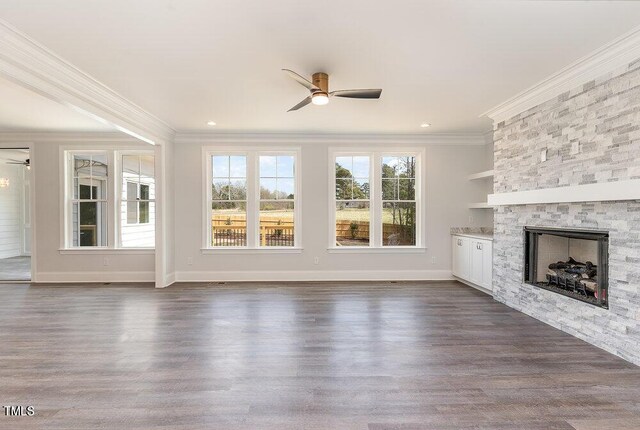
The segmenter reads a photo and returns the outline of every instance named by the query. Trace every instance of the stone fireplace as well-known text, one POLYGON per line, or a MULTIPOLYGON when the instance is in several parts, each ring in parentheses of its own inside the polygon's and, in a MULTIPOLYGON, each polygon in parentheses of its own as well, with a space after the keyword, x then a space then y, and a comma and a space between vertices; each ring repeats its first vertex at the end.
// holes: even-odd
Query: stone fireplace
POLYGON ((501 201, 494 210, 493 296, 496 300, 599 347, 640 365, 640 201, 638 196, 640 173, 640 61, 637 61, 507 119, 494 123, 494 193, 501 201), (594 236, 574 238, 552 234, 550 230, 602 234, 594 236), (591 280, 577 283, 566 281, 572 271, 591 280), (538 254, 535 262, 531 260, 534 245, 538 254), (606 238, 606 255, 600 246, 606 238), (527 231, 536 235, 528 238, 527 231), (577 242, 580 238, 590 242, 577 242))

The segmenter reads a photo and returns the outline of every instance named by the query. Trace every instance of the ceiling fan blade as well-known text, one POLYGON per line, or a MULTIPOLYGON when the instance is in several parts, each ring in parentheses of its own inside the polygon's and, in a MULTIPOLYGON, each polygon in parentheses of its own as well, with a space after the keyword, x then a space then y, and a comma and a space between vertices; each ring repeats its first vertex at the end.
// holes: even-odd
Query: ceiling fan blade
POLYGON ((299 103, 290 109, 289 108, 288 112, 297 110, 307 105, 312 102, 312 98, 313 97, 309 96, 303 100, 299 103))
POLYGON ((281 69, 285 72, 292 78, 305 87, 311 91, 318 91, 321 89, 315 85, 311 82, 295 72, 291 70, 287 69, 281 69))
POLYGON ((341 90, 330 92, 329 95, 332 96, 349 98, 370 99, 377 99, 381 96, 382 89, 354 89, 350 90, 341 90))

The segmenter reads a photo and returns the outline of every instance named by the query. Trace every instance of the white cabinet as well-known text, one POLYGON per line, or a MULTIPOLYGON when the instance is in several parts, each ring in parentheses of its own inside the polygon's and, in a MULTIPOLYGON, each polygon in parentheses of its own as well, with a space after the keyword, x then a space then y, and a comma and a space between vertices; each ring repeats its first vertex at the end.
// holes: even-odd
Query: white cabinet
POLYGON ((483 277, 483 263, 484 265, 483 256, 484 250, 483 244, 476 240, 471 240, 470 253, 470 267, 468 280, 476 284, 481 285, 483 277))
POLYGON ((453 275, 463 278, 468 278, 470 269, 469 264, 470 239, 465 237, 456 236, 452 236, 452 246, 453 252, 452 271, 453 275))
POLYGON ((492 290, 492 244, 491 240, 452 235, 452 274, 457 277, 474 285, 488 290, 492 290))

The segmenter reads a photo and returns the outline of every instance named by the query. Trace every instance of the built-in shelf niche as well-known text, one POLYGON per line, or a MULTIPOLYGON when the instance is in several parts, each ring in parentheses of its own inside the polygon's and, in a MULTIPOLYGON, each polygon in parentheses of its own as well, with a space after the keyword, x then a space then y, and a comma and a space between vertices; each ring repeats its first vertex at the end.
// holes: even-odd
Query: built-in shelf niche
POLYGON ((475 180, 488 178, 492 178, 494 175, 494 170, 489 170, 485 171, 470 175, 468 177, 469 180, 475 180))
MULTIPOLYGON (((472 181, 485 179, 489 178, 493 178, 494 174, 494 170, 488 170, 480 172, 468 176, 468 180, 472 181)), ((470 209, 493 209, 487 202, 475 202, 469 204, 468 207, 470 209)))

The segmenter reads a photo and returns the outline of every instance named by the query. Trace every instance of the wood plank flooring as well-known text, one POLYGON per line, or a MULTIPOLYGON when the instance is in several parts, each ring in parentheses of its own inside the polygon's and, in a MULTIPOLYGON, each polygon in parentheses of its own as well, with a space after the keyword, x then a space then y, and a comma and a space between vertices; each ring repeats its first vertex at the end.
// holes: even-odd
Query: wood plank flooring
POLYGON ((148 285, 52 286, 0 285, 0 405, 34 405, 35 417, 0 417, 0 429, 351 429, 376 430, 477 429, 640 429, 640 368, 498 303, 486 295, 456 282, 372 283, 265 283, 176 285, 160 291, 148 285))

